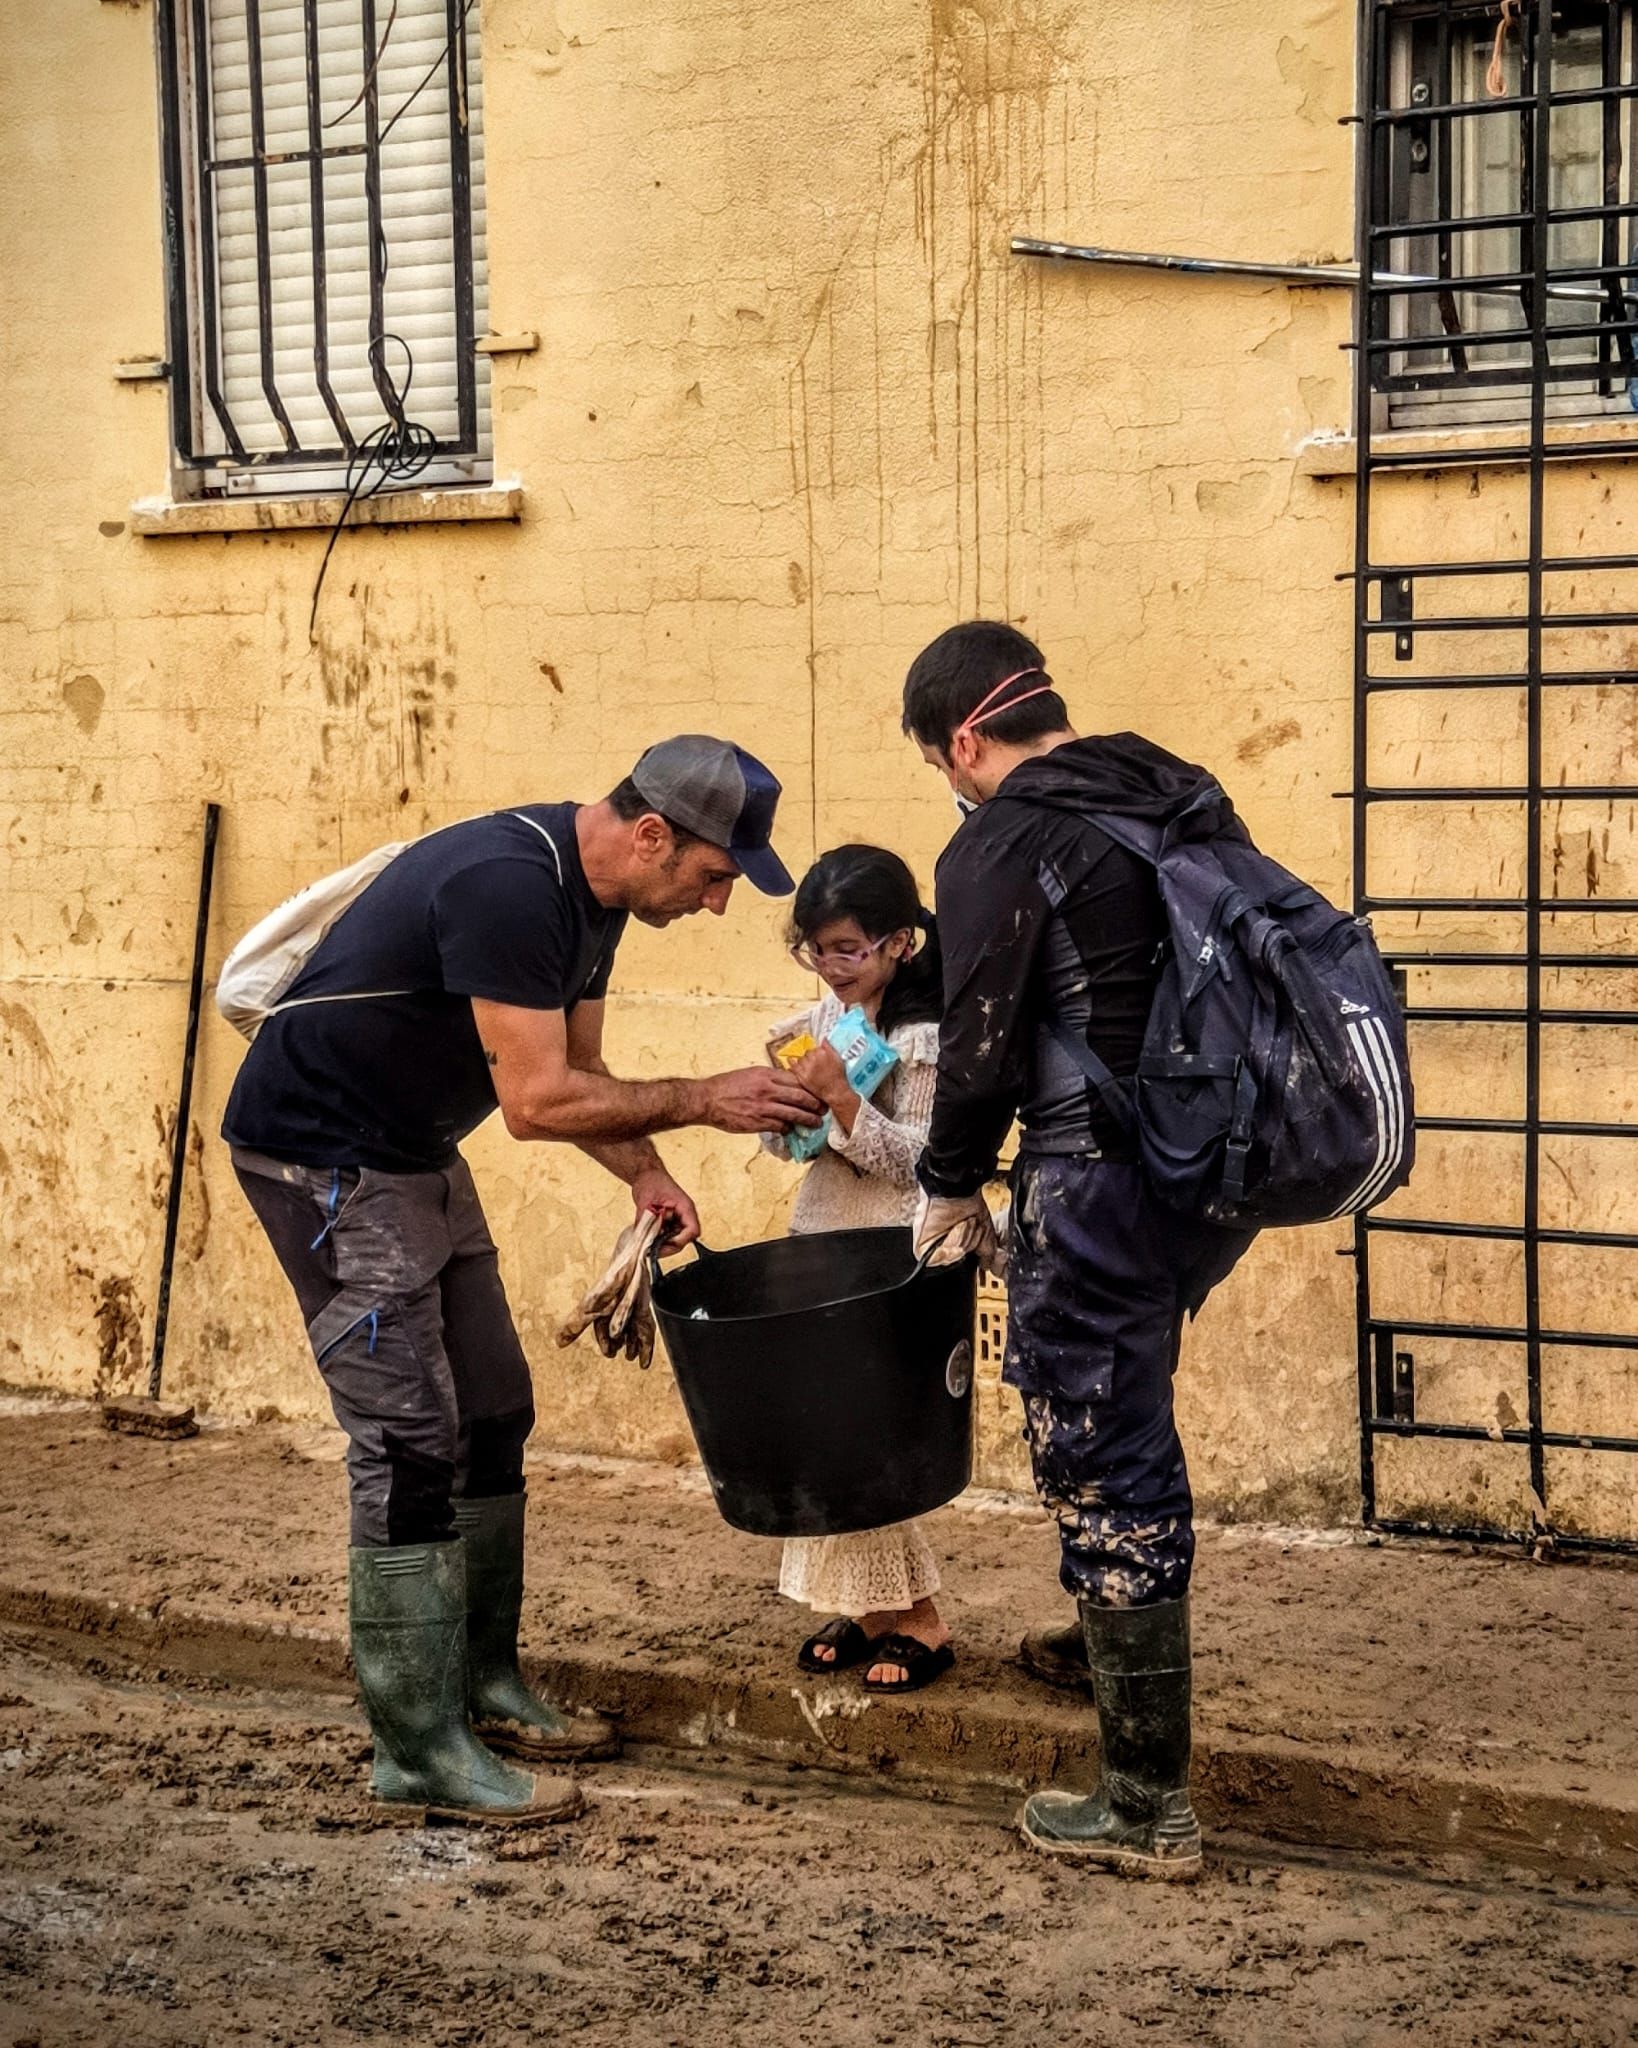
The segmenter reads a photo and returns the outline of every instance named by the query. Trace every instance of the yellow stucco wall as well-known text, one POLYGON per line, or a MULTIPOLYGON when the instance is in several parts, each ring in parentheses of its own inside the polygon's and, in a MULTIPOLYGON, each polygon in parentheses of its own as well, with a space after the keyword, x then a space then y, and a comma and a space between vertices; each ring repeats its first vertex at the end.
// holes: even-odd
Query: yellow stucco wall
MULTIPOLYGON (((344 535, 310 645, 307 614, 322 534, 140 539, 129 508, 168 477, 164 388, 115 381, 118 360, 165 351, 150 6, 5 0, 7 177, 0 284, 7 320, 3 760, 7 914, 0 926, 0 1222, 10 1283, 0 1379, 84 1391, 134 1383, 152 1319, 203 800, 226 807, 211 957, 292 886, 381 840, 512 801, 601 793, 653 736, 704 726, 753 745, 786 781, 781 834, 792 865, 844 837, 880 837, 929 870, 952 821, 948 795, 897 734, 896 694, 908 658, 957 616, 1004 613, 1041 640, 1083 728, 1131 725, 1217 769, 1268 850, 1345 895, 1350 716, 1350 488, 1298 473, 1303 438, 1348 424, 1347 294, 1029 265, 1006 253, 1012 232, 1255 258, 1346 260, 1351 248, 1352 5, 1321 0, 1273 11, 1238 0, 770 0, 615 9, 592 0, 482 0, 493 329, 540 331, 539 352, 495 363, 496 474, 523 484, 521 521, 344 535)), ((1190 1335, 1180 1396, 1200 1495, 1233 1512, 1346 1517, 1357 1505, 1351 1276, 1335 1230, 1266 1238, 1190 1335)), ((550 1348, 551 1325, 623 1216, 623 1193, 571 1153, 517 1146, 489 1127, 471 1142, 553 1443, 685 1457, 687 1433, 667 1378, 550 1348)), ((213 1137, 239 1042, 207 1021, 170 1350, 171 1386, 224 1411, 323 1412, 296 1318, 213 1137)), ((632 936, 619 961, 609 1047, 617 1071, 703 1071, 755 1057, 766 1021, 806 993, 766 901, 745 895, 725 921, 632 936)), ((778 1230, 792 1183, 747 1143, 691 1132, 666 1143, 720 1243, 778 1230)), ((1022 1481, 1011 1396, 985 1392, 983 1476, 1022 1481)))

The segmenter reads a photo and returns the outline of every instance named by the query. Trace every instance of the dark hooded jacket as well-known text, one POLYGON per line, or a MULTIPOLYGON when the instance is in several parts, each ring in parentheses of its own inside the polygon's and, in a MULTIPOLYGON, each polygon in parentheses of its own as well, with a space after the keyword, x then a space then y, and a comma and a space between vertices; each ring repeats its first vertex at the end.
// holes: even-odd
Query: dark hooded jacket
POLYGON ((1100 812, 1165 822, 1195 799, 1210 776, 1136 735, 1125 733, 1071 742, 1020 764, 958 830, 937 865, 936 908, 943 952, 945 1001, 935 1107, 918 1177, 934 1195, 970 1194, 994 1174, 998 1153, 1016 1114, 1022 1126, 1021 1153, 1125 1155, 1122 1140, 1080 1068, 1053 1034, 1055 1024, 1083 1038, 1118 1078, 1136 1072, 1167 929, 1153 868, 1112 841, 1093 821, 1100 812))

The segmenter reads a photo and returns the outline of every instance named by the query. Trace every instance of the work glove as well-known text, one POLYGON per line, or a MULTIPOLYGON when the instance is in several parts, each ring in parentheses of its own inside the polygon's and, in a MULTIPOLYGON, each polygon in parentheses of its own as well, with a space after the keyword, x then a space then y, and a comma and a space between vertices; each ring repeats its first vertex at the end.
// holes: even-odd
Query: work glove
POLYGON ((912 1223, 914 1252, 918 1259, 926 1255, 931 1266, 951 1265, 970 1254, 976 1256, 982 1269, 997 1279, 1005 1278, 1006 1255, 990 1211, 980 1191, 964 1197, 937 1197, 921 1190, 912 1223))
POLYGON ((647 1254, 666 1229, 666 1216, 658 1210, 647 1210, 621 1233, 603 1273, 584 1294, 558 1331, 557 1342, 561 1348, 573 1343, 590 1327, 602 1356, 612 1358, 624 1350, 626 1356, 646 1368, 653 1356, 655 1328, 649 1297, 647 1254))

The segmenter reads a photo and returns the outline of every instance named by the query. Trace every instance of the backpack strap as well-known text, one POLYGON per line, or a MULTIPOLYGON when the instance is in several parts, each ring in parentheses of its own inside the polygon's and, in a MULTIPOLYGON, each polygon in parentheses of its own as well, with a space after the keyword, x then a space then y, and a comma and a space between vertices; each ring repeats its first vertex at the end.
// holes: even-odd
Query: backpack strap
POLYGON ((1048 1027, 1054 1040, 1097 1091, 1104 1106, 1121 1134, 1129 1140, 1135 1141, 1138 1133, 1138 1122, 1130 1086, 1120 1081, 1088 1045, 1058 1019, 1052 1019, 1048 1027))
POLYGON ((1158 828, 1146 822, 1113 814, 1100 812, 1091 815, 1091 822, 1116 844, 1151 865, 1158 865, 1162 835, 1158 828))

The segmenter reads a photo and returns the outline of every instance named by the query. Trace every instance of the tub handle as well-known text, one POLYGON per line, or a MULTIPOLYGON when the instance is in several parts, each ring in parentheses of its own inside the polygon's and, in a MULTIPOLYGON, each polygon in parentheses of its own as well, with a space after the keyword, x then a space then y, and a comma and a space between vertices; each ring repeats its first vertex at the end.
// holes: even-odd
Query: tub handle
MULTIPOLYGON (((651 1247, 647 1255, 650 1281, 651 1285, 662 1276, 659 1252, 651 1247)), ((719 1256, 714 1251, 697 1238, 690 1247, 701 1259, 719 1256)))
MULTIPOLYGON (((927 1269, 940 1240, 923 1252, 917 1260, 912 1273, 904 1284, 921 1277, 927 1269)), ((964 1255, 964 1259, 969 1259, 975 1255, 969 1253, 964 1255)))

